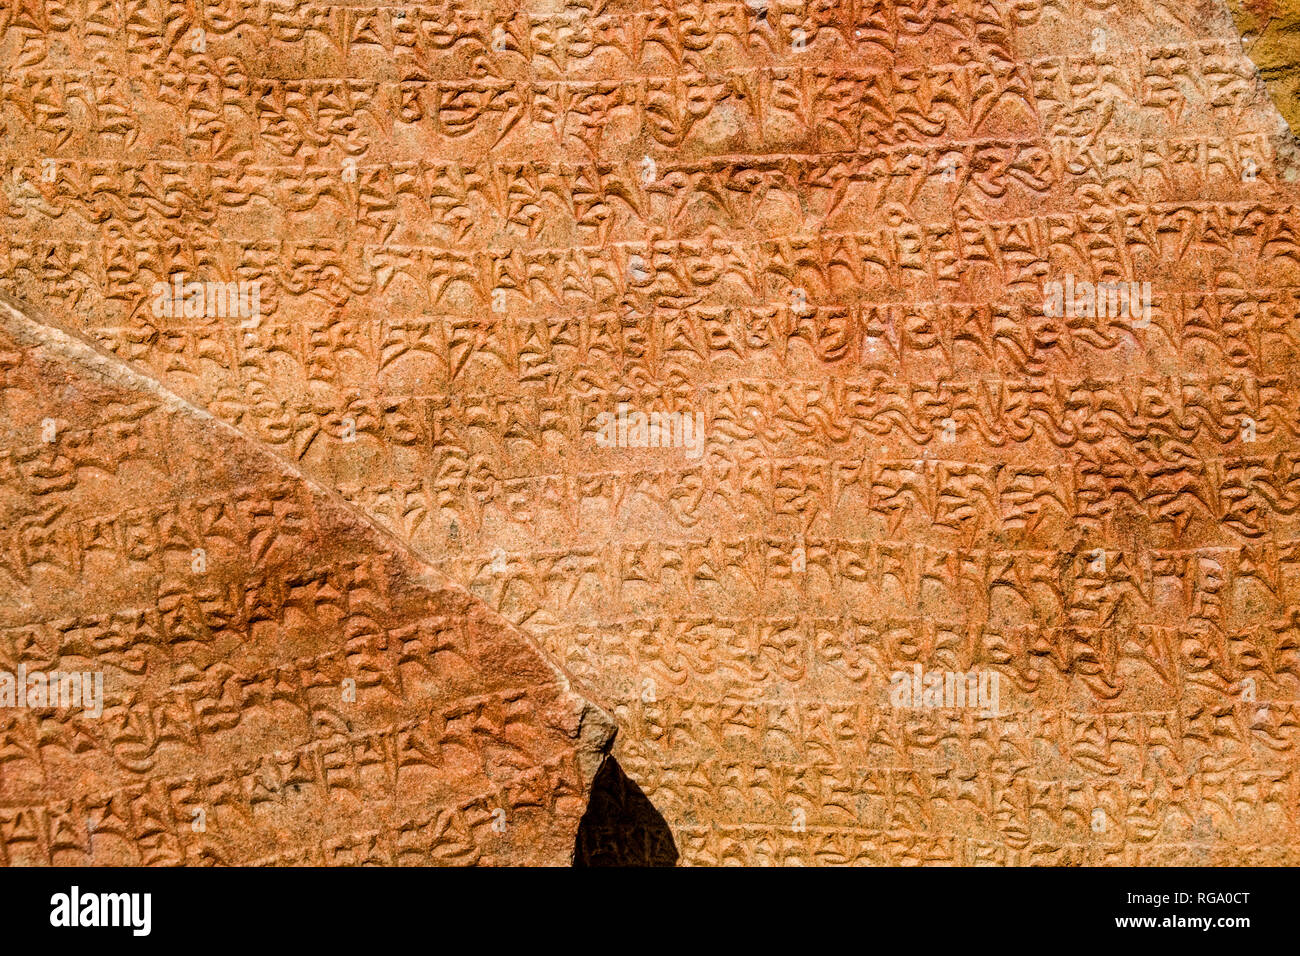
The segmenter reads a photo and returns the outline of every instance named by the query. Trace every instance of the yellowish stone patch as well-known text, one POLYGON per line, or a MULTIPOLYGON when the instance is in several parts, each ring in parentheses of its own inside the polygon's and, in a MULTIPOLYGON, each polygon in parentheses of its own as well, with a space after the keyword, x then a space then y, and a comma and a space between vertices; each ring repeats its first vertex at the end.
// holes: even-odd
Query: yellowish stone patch
POLYGON ((1248 53, 1259 68, 1272 99, 1294 132, 1300 133, 1300 0, 1228 0, 1248 53))

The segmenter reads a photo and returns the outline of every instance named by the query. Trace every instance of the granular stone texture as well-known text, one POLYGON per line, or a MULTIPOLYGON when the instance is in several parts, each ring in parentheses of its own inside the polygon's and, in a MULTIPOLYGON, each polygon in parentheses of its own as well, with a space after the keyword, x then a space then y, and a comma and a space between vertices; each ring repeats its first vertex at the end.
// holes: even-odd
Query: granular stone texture
MULTIPOLYGON (((580 862, 710 864, 1294 864, 1300 861, 1300 364, 1300 222, 1296 148, 1222 0, 842 0, 346 3, 263 0, 12 4, 0 18, 0 284, 339 496, 518 627, 610 711, 620 733, 576 845, 580 862)), ((235 482, 195 426, 166 447, 235 482)), ((259 644, 244 617, 229 616, 231 668, 259 644)), ((344 586, 323 581, 293 604, 306 622, 344 586)), ((237 754, 279 744, 242 725, 225 732, 237 754)), ((32 802, 70 798, 74 783, 27 782, 32 802)), ((266 497, 270 465, 235 477, 266 497)), ((167 774, 205 765, 177 750, 167 774)), ((304 655, 338 650, 343 637, 306 644, 304 655)), ((141 486, 140 507, 166 497, 141 486)))
POLYGON ((1230 5, 1246 50, 1257 65, 1273 100, 1293 131, 1300 131, 1300 3, 1295 0, 1230 0, 1230 5))
POLYGON ((126 367, 0 301, 0 434, 4 450, 0 484, 5 544, 0 593, 0 702, 0 833, 5 864, 568 864, 589 788, 612 734, 610 720, 579 697, 522 633, 419 561, 387 533, 270 453, 126 367))

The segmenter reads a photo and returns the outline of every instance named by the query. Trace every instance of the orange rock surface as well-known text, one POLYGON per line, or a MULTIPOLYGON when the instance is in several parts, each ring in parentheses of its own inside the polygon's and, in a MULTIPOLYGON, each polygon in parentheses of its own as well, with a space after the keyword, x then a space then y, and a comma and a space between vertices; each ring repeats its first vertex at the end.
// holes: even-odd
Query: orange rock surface
POLYGON ((416 558, 387 532, 273 454, 110 357, 0 301, 0 433, 5 451, 3 512, 6 540, 0 622, 8 673, 26 673, 25 695, 6 702, 0 782, 5 864, 566 864, 572 860, 579 819, 613 729, 608 718, 577 695, 526 636, 416 558), (45 691, 51 673, 84 677, 71 706, 45 691))
MULTIPOLYGON (((13 450, 8 468, 76 503, 119 474, 106 507, 67 511, 63 561, 91 562, 95 515, 248 488, 260 521, 281 520, 275 489, 328 516, 238 538, 206 577, 120 605, 145 614, 176 605, 223 641, 190 647, 201 667, 243 675, 347 650, 346 583, 308 569, 335 552, 443 576, 371 629, 399 657, 410 614, 478 619, 510 660, 480 662, 464 694, 517 693, 528 745, 453 779, 434 769, 421 807, 485 798, 465 860, 526 852, 492 839, 489 790, 533 773, 538 860, 569 850, 597 746, 575 743, 577 698, 553 669, 563 668, 620 728, 595 804, 627 825, 593 822, 578 838, 580 862, 720 864, 1296 864, 1296 739, 1300 722, 1300 275, 1299 154, 1222 0, 966 0, 355 4, 237 0, 212 6, 10 3, 0 9, 0 287, 165 390, 177 437, 156 440, 75 389, 22 399, 10 446, 55 454, 39 437, 44 418, 112 467, 59 473, 13 450), (238 596, 206 597, 270 555, 286 561, 274 613, 314 633, 297 641, 258 627, 238 596), (111 463, 131 441, 183 470, 182 488, 111 463)), ((155 711, 128 709, 139 770, 73 754, 57 776, 0 777, 35 807, 296 746, 277 702, 252 719, 236 694, 210 716, 226 745, 160 742, 155 711)), ((44 568, 15 524, 21 550, 0 593, 20 594, 10 659, 39 659, 19 635, 96 593, 133 595, 127 532, 89 592, 60 583, 27 599, 16 583, 44 568)), ((346 737, 459 705, 449 686, 411 680, 346 737)), ((389 780, 376 768, 311 805, 342 829, 381 826, 352 805, 389 780)), ((195 676, 173 665, 130 675, 130 693, 175 695, 195 676)), ((227 534, 220 518, 196 517, 172 560, 227 534)), ((215 844, 238 861, 273 853, 215 844)), ((140 668, 133 636, 111 645, 140 668)), ((502 740, 511 704, 483 732, 502 740)))

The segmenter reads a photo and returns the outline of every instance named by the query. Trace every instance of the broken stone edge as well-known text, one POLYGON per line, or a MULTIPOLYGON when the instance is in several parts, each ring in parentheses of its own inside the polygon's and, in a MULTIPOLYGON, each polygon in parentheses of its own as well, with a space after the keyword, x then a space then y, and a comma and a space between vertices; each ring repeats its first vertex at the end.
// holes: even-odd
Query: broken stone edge
MULTIPOLYGON (((608 711, 563 668, 553 661, 534 638, 477 597, 435 569, 427 558, 333 489, 321 484, 263 443, 171 391, 156 378, 131 365, 88 338, 53 321, 38 308, 0 292, 0 324, 21 346, 42 348, 102 384, 146 395, 167 410, 200 422, 203 427, 223 433, 266 460, 355 521, 373 537, 409 563, 415 586, 456 596, 470 612, 511 635, 553 673, 556 688, 574 703, 574 747, 586 801, 590 803, 593 783, 611 751, 618 729, 608 711)), ((571 839, 576 853, 577 821, 571 839)))

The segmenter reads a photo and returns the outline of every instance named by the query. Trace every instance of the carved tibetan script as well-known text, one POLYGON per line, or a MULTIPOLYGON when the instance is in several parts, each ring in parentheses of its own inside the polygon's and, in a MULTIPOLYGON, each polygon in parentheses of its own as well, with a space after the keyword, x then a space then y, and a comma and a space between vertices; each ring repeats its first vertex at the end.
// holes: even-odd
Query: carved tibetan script
POLYGON ((666 824, 673 856, 688 864, 1271 864, 1300 862, 1300 153, 1220 0, 762 0, 388 3, 0 0, 0 286, 14 301, 1 328, 0 668, 15 675, 13 706, 0 706, 0 839, 8 862, 568 862, 650 862, 665 839, 577 827, 613 721, 617 762, 666 824), (102 715, 51 696, 61 672, 103 676, 102 715))

